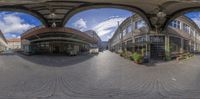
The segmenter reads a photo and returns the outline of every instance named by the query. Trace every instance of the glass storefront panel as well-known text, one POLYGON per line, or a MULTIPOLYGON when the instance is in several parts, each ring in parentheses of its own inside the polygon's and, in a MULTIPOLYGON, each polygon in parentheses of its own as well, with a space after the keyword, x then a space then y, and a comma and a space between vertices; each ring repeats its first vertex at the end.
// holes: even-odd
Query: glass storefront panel
POLYGON ((170 37, 170 52, 173 53, 179 53, 181 49, 181 39, 177 37, 170 37))

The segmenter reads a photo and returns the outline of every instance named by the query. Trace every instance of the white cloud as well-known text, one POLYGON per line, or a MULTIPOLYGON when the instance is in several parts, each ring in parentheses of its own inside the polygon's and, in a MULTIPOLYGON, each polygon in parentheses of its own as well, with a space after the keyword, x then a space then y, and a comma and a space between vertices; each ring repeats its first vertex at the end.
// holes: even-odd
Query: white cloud
POLYGON ((22 19, 18 16, 15 14, 4 14, 0 16, 1 20, 0 18, 0 30, 4 33, 18 33, 20 34, 26 31, 31 28, 36 27, 33 25, 25 23, 23 19, 22 19))
POLYGON ((14 34, 11 35, 12 38, 16 38, 18 36, 14 34))
POLYGON ((94 27, 93 26, 93 30, 97 32, 97 34, 101 37, 107 35, 109 35, 109 36, 106 37, 110 37, 110 35, 109 34, 113 31, 113 28, 116 28, 118 25, 118 21, 121 25, 121 21, 122 22, 127 18, 123 17, 115 17, 114 16, 110 17, 110 18, 106 20, 101 22, 94 27))
POLYGON ((86 25, 87 22, 82 18, 78 20, 73 24, 75 28, 81 31, 82 31, 87 28, 87 23, 86 25))

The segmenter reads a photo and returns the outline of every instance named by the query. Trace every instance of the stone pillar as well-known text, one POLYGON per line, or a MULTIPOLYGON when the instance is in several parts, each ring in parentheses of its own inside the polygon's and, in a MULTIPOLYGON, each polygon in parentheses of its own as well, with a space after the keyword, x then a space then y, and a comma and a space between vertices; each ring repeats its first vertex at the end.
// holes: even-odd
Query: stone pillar
POLYGON ((189 40, 189 52, 193 51, 192 50, 192 47, 191 40, 189 40))
POLYGON ((184 51, 184 40, 185 39, 181 38, 181 44, 180 53, 183 53, 184 51))
POLYGON ((194 50, 193 50, 195 53, 196 49, 196 42, 194 42, 193 47, 194 45, 194 50))
POLYGON ((169 35, 166 35, 165 38, 165 59, 167 60, 171 60, 170 51, 170 47, 169 40, 170 42, 169 37, 169 35))

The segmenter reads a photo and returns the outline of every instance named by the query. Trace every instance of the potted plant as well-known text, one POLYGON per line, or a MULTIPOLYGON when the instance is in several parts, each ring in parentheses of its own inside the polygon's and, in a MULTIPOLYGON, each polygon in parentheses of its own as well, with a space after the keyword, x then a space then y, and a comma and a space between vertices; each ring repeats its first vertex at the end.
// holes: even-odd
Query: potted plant
POLYGON ((142 55, 136 52, 132 54, 131 59, 135 61, 134 62, 138 64, 142 63, 143 58, 142 55))
POLYGON ((126 56, 125 55, 125 52, 121 52, 120 55, 122 57, 126 56))

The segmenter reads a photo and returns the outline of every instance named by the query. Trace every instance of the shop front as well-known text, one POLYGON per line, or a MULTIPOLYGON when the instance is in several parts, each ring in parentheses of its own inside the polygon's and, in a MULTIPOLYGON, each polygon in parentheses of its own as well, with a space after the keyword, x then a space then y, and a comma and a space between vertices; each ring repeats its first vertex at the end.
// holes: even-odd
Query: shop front
POLYGON ((165 56, 165 36, 161 36, 155 35, 154 36, 150 36, 150 51, 151 59, 163 59, 165 56))
POLYGON ((31 33, 26 33, 26 34, 22 36, 22 46, 24 53, 33 54, 55 54, 68 55, 72 56, 77 55, 81 53, 89 51, 89 48, 91 44, 96 44, 96 40, 86 34, 86 33, 78 31, 72 29, 64 28, 65 29, 60 28, 56 29, 48 28, 43 28, 45 29, 41 29, 41 31, 34 31, 31 33))

